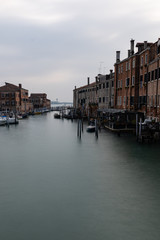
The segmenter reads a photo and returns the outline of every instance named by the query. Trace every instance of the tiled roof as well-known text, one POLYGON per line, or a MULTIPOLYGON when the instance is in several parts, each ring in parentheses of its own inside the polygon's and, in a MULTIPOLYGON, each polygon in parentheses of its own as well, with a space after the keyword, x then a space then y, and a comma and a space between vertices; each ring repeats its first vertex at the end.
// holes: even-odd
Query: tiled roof
MULTIPOLYGON (((15 84, 5 83, 6 85, 0 87, 0 92, 14 92, 19 91, 20 87, 19 89, 19 86, 13 85, 15 84)), ((21 88, 24 90, 27 90, 25 89, 21 88)))
POLYGON ((85 85, 81 87, 74 89, 75 90, 79 90, 92 87, 96 86, 96 82, 94 82, 88 85, 85 85))
POLYGON ((34 97, 43 97, 45 95, 46 96, 48 94, 44 93, 33 93, 29 96, 34 97))

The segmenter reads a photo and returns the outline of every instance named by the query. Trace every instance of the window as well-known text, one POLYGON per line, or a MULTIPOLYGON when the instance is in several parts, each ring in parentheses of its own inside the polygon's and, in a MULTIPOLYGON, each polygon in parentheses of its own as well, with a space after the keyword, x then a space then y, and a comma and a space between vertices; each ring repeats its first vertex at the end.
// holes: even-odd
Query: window
POLYGON ((106 88, 109 88, 109 82, 106 82, 106 88))
POLYGON ((101 89, 101 84, 99 84, 99 89, 101 89))
POLYGON ((120 86, 122 89, 122 79, 121 82, 120 86))
POLYGON ((132 67, 135 68, 135 58, 134 58, 132 63, 132 67))
POLYGON ((121 70, 120 65, 118 68, 118 72, 120 75, 121 70))
POLYGON ((124 95, 124 99, 123 103, 124 107, 126 102, 126 97, 124 95))
POLYGON ((120 88, 120 80, 118 80, 118 88, 120 88))
POLYGON ((134 86, 135 82, 135 78, 136 77, 132 76, 132 86, 134 86))
POLYGON ((148 58, 147 52, 145 55, 145 64, 147 64, 148 58))
POLYGON ((105 83, 103 83, 103 88, 105 88, 105 83))
POLYGON ((120 95, 120 106, 122 103, 122 97, 120 95))
POLYGON ((128 69, 128 62, 126 62, 126 72, 128 69))
POLYGON ((114 87, 114 81, 112 81, 112 87, 114 87))
POLYGON ((157 72, 158 72, 156 68, 155 70, 155 79, 157 79, 157 72))
POLYGON ((123 65, 121 65, 121 73, 123 73, 123 65))
POLYGON ((134 105, 134 96, 131 96, 130 99, 130 104, 131 106, 134 105))
POLYGON ((105 97, 103 97, 103 104, 105 101, 105 97))
POLYGON ((130 70, 130 61, 128 64, 128 70, 130 70))
POLYGON ((147 83, 147 73, 145 73, 144 78, 144 82, 147 83))
POLYGON ((141 56, 141 66, 143 66, 143 56, 141 56))
POLYGON ((129 78, 126 78, 126 87, 130 86, 129 85, 129 78))
POLYGON ((1 93, 1 98, 4 98, 5 96, 5 94, 3 93, 1 93))
POLYGON ((154 80, 154 71, 152 71, 151 74, 151 80, 154 80))
POLYGON ((150 72, 148 72, 148 81, 150 81, 150 72))
POLYGON ((101 103, 101 98, 99 98, 99 103, 101 103))
POLYGON ((141 75, 140 78, 140 88, 142 88, 143 84, 143 75, 141 75))

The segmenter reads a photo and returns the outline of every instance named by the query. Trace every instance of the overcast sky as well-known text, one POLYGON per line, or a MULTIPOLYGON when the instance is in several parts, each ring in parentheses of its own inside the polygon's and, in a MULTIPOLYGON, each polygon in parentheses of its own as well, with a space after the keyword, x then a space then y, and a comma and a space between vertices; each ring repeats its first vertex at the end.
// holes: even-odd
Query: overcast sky
POLYGON ((73 90, 75 86, 79 87, 87 83, 87 77, 90 77, 90 82, 94 81, 97 74, 107 74, 113 67, 115 62, 116 50, 121 50, 121 59, 127 57, 127 52, 130 47, 130 38, 135 39, 135 43, 146 40, 150 42, 155 42, 160 36, 160 13, 159 15, 160 4, 160 0, 60 0, 0 0, 0 85, 9 82, 15 84, 22 83, 22 86, 32 92, 46 92, 49 99, 54 100, 58 98, 59 101, 72 101, 73 90))

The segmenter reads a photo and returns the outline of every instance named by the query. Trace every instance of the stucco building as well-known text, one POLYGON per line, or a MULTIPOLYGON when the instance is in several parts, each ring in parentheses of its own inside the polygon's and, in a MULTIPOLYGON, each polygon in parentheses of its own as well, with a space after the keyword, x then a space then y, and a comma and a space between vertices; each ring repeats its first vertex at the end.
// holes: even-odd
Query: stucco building
POLYGON ((76 109, 80 108, 81 109, 87 114, 89 112, 90 108, 95 108, 100 110, 114 107, 114 74, 112 70, 110 70, 110 74, 105 75, 99 74, 95 77, 95 81, 91 83, 89 77, 87 80, 87 85, 81 86, 83 87, 75 88, 73 91, 73 107, 76 109))

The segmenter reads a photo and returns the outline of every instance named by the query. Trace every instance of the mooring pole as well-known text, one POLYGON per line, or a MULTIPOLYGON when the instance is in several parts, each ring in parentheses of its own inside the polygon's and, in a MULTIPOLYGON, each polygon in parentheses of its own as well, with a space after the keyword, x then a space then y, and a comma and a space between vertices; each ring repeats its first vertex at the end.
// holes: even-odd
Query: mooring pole
POLYGON ((95 119, 95 135, 97 139, 98 137, 98 132, 97 119, 95 119))
POLYGON ((136 137, 138 137, 138 114, 136 114, 136 137))
POLYGON ((79 120, 78 118, 77 127, 77 137, 79 137, 79 120))
POLYGON ((139 131, 139 136, 141 137, 142 124, 142 118, 140 118, 140 122, 139 131))
POLYGON ((79 129, 79 136, 81 140, 81 124, 82 126, 81 122, 81 118, 79 121, 79 126, 80 124, 79 129))

